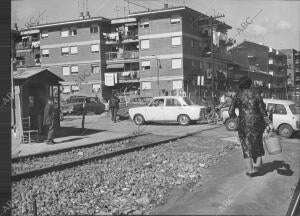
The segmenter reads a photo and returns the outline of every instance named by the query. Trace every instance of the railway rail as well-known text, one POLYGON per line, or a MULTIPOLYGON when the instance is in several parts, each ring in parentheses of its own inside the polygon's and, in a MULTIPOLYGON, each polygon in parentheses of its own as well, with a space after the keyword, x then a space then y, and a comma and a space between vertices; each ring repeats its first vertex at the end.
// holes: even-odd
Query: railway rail
MULTIPOLYGON (((16 173, 11 176, 12 181, 18 181, 23 179, 30 178, 42 175, 47 173, 52 172, 58 171, 92 162, 94 161, 106 159, 136 151, 160 145, 166 143, 189 137, 201 132, 218 128, 223 126, 219 125, 214 127, 197 131, 192 133, 188 133, 184 135, 178 136, 172 136, 174 137, 167 136, 166 138, 160 139, 156 137, 156 141, 153 141, 153 135, 147 133, 148 137, 151 141, 147 143, 131 146, 127 148, 117 150, 103 154, 99 154, 80 159, 54 165, 44 167, 37 169, 28 170, 23 172, 16 173)), ((74 150, 74 149, 78 149, 96 146, 101 144, 108 143, 107 141, 105 142, 95 143, 83 146, 79 146, 67 149, 53 151, 51 152, 47 152, 34 155, 25 156, 13 159, 12 163, 20 162, 26 159, 30 159, 63 153, 74 150)), ((135 138, 142 135, 144 139, 147 134, 139 135, 121 138, 116 139, 110 143, 130 139, 135 138)))

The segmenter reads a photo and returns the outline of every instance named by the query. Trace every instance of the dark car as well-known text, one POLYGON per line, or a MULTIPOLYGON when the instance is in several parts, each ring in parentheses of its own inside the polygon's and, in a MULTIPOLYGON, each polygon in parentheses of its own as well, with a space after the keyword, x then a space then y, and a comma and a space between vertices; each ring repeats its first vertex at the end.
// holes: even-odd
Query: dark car
POLYGON ((86 109, 87 113, 91 113, 90 112, 97 114, 100 114, 104 112, 105 110, 105 105, 102 103, 100 101, 97 97, 77 96, 72 96, 66 100, 61 106, 62 114, 64 115, 71 114, 75 114, 79 115, 82 114, 83 108, 83 104, 85 100, 86 102, 86 109))

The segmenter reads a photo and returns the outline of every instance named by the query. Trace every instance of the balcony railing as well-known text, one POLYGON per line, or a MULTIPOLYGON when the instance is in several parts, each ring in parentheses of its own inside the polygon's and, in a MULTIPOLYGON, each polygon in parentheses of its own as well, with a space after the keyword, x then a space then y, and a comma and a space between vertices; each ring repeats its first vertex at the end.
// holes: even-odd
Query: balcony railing
POLYGON ((138 32, 136 31, 127 31, 126 35, 124 32, 120 32, 104 33, 103 34, 105 41, 107 44, 112 43, 117 43, 133 41, 138 41, 138 32))
POLYGON ((139 52, 137 51, 123 51, 125 52, 120 53, 122 52, 109 52, 105 53, 106 60, 109 61, 116 61, 123 60, 138 59, 139 57, 139 52))
POLYGON ((126 72, 118 72, 119 83, 120 82, 129 82, 131 81, 138 80, 140 79, 140 75, 139 71, 126 71, 128 72, 124 71, 126 72))
MULTIPOLYGON (((115 72, 112 74, 117 74, 119 84, 120 83, 126 83, 135 82, 139 82, 140 76, 140 72, 138 71, 125 71, 121 72, 115 72)), ((106 72, 109 73, 111 72, 106 72)))
POLYGON ((32 42, 20 42, 16 44, 16 50, 31 49, 32 47, 32 42))

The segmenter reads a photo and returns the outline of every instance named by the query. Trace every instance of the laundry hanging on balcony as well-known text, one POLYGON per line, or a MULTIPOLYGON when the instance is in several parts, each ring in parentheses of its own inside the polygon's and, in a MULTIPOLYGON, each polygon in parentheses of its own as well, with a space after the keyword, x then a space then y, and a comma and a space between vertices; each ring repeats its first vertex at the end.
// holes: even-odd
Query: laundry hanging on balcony
POLYGON ((118 83, 118 74, 116 73, 105 73, 105 85, 108 86, 113 86, 118 83))

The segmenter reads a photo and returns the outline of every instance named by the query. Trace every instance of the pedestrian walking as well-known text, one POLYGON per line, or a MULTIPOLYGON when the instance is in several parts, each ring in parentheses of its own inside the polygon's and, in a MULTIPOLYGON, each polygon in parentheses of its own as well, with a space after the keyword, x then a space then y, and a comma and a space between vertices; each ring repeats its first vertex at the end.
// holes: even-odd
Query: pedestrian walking
POLYGON ((237 117, 238 129, 238 133, 242 148, 243 156, 246 162, 248 169, 246 173, 247 176, 252 177, 256 176, 259 172, 262 165, 262 157, 265 154, 263 146, 263 134, 265 129, 267 125, 265 119, 267 116, 266 107, 260 94, 255 89, 251 88, 252 82, 250 78, 246 77, 240 78, 238 87, 239 89, 234 98, 229 109, 229 114, 232 119, 237 117), (238 118, 235 113, 236 108, 240 109, 238 118))
POLYGON ((47 135, 47 139, 46 143, 49 144, 55 144, 54 139, 55 131, 56 127, 55 116, 55 108, 53 103, 53 99, 51 98, 49 99, 48 99, 47 103, 44 109, 44 116, 43 123, 47 128, 48 133, 47 135))
POLYGON ((117 96, 117 95, 116 91, 114 91, 112 92, 112 96, 109 100, 109 107, 111 111, 111 118, 114 123, 116 123, 116 118, 119 107, 119 104, 120 100, 117 96))
POLYGON ((84 124, 85 126, 85 117, 87 113, 86 107, 87 99, 86 97, 82 105, 82 129, 86 128, 85 127, 84 124))

